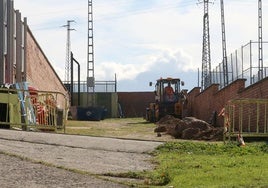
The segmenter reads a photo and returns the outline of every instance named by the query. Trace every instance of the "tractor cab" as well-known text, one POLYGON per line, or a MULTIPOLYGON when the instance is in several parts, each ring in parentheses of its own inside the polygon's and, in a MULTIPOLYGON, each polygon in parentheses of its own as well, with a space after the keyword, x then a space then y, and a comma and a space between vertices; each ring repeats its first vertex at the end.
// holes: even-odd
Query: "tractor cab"
POLYGON ((165 79, 161 78, 157 80, 155 87, 155 101, 161 103, 174 103, 178 102, 181 99, 182 95, 180 86, 185 84, 182 82, 181 82, 179 78, 174 79, 172 78, 167 78, 165 79))

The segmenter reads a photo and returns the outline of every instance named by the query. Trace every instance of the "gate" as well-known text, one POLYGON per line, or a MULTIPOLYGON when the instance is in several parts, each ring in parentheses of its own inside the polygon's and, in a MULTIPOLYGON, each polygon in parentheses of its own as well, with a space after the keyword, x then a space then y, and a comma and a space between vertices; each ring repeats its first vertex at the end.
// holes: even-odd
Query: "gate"
POLYGON ((13 88, 0 88, 0 127, 5 128, 19 129, 26 130, 35 130, 50 131, 65 130, 65 126, 67 118, 68 110, 68 98, 63 94, 59 92, 41 91, 37 90, 32 87, 28 87, 27 83, 16 83, 13 88))
POLYGON ((268 137, 268 103, 268 99, 236 99, 234 100, 230 100, 226 106, 225 105, 224 120, 225 131, 224 134, 224 141, 229 138, 229 141, 232 137, 236 137, 241 135, 244 137, 268 137))

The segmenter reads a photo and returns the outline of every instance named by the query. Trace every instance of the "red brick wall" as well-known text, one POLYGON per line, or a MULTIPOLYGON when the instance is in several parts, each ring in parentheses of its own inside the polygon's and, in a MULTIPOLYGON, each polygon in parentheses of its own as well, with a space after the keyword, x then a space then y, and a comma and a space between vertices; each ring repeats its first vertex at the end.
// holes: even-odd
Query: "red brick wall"
POLYGON ((121 105, 124 117, 142 117, 145 115, 146 109, 152 101, 153 103, 155 99, 155 96, 153 92, 118 92, 118 103, 121 105))
POLYGON ((26 56, 26 80, 29 84, 29 85, 34 87, 40 91, 46 91, 57 92, 62 93, 56 95, 58 108, 65 108, 66 106, 66 102, 68 102, 68 93, 60 79, 50 63, 39 45, 32 34, 30 30, 28 29, 27 35, 26 56))
MULTIPOLYGON (((266 78, 261 81, 255 84, 245 88, 245 80, 241 79, 237 80, 226 87, 220 90, 218 89, 218 85, 212 85, 204 91, 200 92, 200 88, 195 88, 188 93, 188 107, 189 111, 188 116, 194 116, 205 121, 210 122, 213 112, 216 111, 218 115, 221 110, 227 103, 230 99, 245 98, 264 98, 268 99, 268 78, 266 78)), ((217 117, 217 125, 222 127, 223 123, 223 117, 217 117)))
POLYGON ((196 96, 200 93, 200 89, 202 88, 199 87, 195 87, 197 88, 193 88, 189 93, 187 98, 187 102, 188 112, 187 116, 196 116, 198 115, 194 114, 198 112, 194 110, 196 105, 197 105, 196 102, 195 97, 196 99, 196 96))
POLYGON ((35 39, 30 30, 28 30, 27 35, 27 52, 26 63, 27 61, 26 78, 27 82, 32 86, 37 88, 38 90, 49 91, 54 91, 61 92, 65 94, 66 94, 66 92, 65 88, 57 74, 51 65, 49 61, 43 52, 41 48, 35 39))
POLYGON ((264 79, 259 82, 244 89, 243 92, 240 93, 240 97, 247 98, 263 98, 268 99, 268 77, 264 79))

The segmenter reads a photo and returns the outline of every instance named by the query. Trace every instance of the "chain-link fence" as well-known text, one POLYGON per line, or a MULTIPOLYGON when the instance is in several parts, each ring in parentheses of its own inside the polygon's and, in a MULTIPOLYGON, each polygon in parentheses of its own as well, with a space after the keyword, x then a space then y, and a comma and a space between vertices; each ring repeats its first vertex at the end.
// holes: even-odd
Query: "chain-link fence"
MULTIPOLYGON (((232 53, 227 57, 227 74, 224 74, 223 67, 223 63, 220 63, 216 68, 212 70, 211 82, 214 84, 219 84, 220 88, 225 87, 224 83, 224 79, 227 75, 228 83, 229 84, 238 79, 246 79, 246 86, 251 85, 268 76, 268 51, 263 50, 263 59, 262 57, 263 66, 258 65, 260 61, 259 54, 259 43, 251 41, 249 43, 243 46, 239 49, 232 53)), ((263 42, 263 49, 264 49, 268 49, 268 42, 263 42)))
MULTIPOLYGON (((94 91, 97 92, 110 93, 117 92, 117 82, 115 81, 95 81, 95 86, 94 91)), ((80 92, 82 93, 86 93, 88 88, 87 86, 87 82, 85 81, 81 81, 80 84, 80 92)), ((78 83, 79 82, 75 81, 73 83, 73 92, 76 93, 78 92, 78 83)), ((71 84, 69 83, 64 82, 65 87, 70 91, 71 84)), ((89 92, 91 92, 92 88, 91 89, 90 87, 89 92)))

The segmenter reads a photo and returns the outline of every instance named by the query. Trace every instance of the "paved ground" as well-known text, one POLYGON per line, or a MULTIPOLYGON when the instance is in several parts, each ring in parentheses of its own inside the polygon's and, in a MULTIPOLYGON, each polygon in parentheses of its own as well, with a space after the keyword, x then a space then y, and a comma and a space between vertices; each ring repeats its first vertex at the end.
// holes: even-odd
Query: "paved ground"
POLYGON ((123 185, 119 185, 96 178, 92 175, 84 175, 66 170, 67 169, 77 170, 97 175, 110 172, 120 172, 137 171, 150 169, 154 166, 148 161, 152 158, 148 153, 152 151, 156 147, 161 144, 160 142, 138 141, 107 138, 82 136, 64 135, 45 133, 29 132, 5 130, 0 130, 0 159, 0 181, 1 187, 22 187, 124 187, 123 185), (26 158, 31 160, 23 160, 2 153, 7 153, 26 158), (51 164, 48 166, 43 164, 45 163, 51 164), (38 161, 43 163, 33 163, 38 161))

